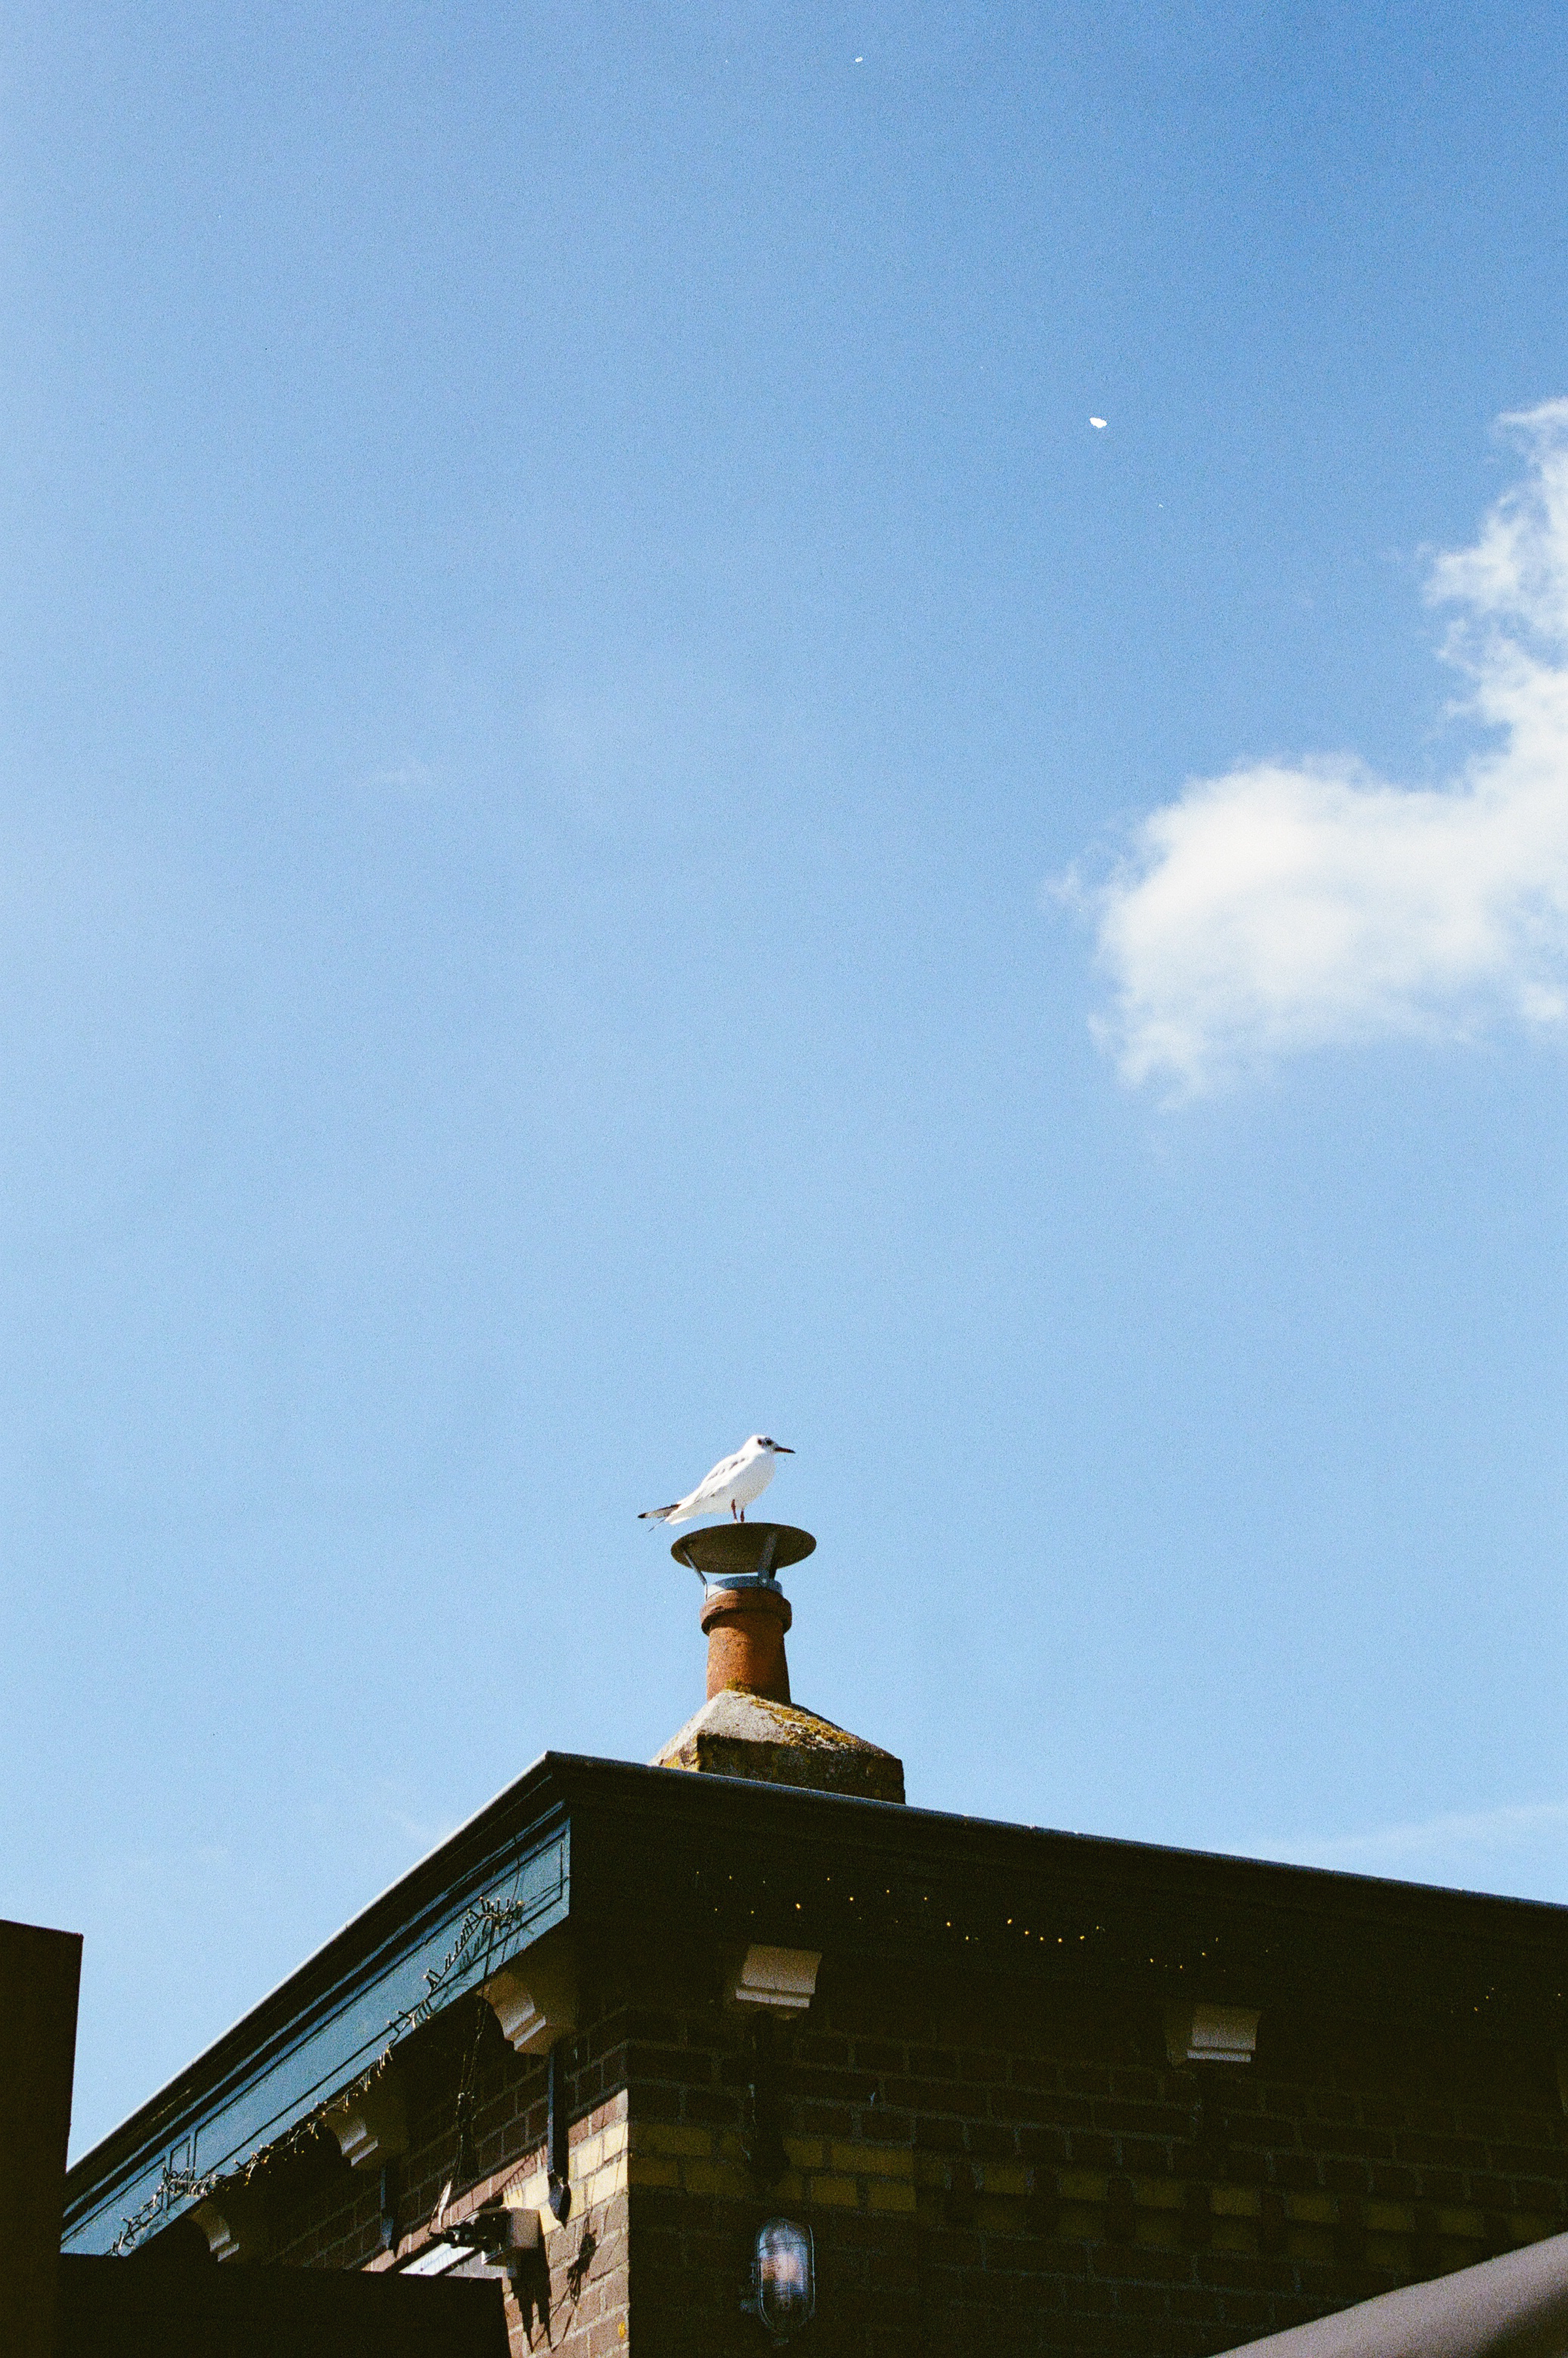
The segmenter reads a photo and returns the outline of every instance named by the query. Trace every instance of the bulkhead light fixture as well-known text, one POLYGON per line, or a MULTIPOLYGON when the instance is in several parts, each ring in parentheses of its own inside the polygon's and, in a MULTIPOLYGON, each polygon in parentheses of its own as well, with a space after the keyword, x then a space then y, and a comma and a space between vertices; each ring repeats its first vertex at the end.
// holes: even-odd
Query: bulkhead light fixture
POLYGON ((766 2222, 758 2232, 752 2266, 752 2299, 742 2307, 756 2317, 779 2347, 812 2320, 816 2304, 814 2246, 811 2230, 782 2216, 766 2222))

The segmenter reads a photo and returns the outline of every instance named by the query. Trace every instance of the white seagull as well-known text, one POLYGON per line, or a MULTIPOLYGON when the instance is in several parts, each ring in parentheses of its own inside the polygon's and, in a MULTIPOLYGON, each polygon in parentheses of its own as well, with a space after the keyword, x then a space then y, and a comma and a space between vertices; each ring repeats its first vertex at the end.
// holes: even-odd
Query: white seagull
POLYGON ((738 1451, 719 1462, 688 1495, 668 1506, 643 1513, 638 1520, 653 1520, 674 1526, 707 1513, 721 1513, 728 1507, 733 1519, 744 1521, 746 1508, 758 1498, 774 1477, 776 1455, 795 1454, 766 1435, 752 1435, 738 1451))

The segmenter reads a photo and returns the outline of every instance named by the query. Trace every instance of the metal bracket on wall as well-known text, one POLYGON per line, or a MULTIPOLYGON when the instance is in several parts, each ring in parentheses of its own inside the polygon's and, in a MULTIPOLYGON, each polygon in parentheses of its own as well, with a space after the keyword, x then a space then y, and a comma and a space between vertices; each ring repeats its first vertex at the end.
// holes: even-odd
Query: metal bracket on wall
POLYGON ((1206 2175, 1222 2177, 1228 2152, 1231 2125, 1226 2110, 1212 2088, 1200 2088, 1195 2093, 1192 2120, 1192 2141, 1195 2157, 1206 2175))
POLYGON ((557 2042, 549 2049, 547 2072, 547 2201, 557 2223, 564 2226, 569 2215, 572 2199, 569 2182, 569 2151, 561 2065, 561 2042, 557 2042))
POLYGON ((781 2061, 773 2017, 765 2013, 752 2026, 751 2134, 746 2146, 746 2158, 759 2189, 764 2190, 777 2182, 788 2167, 782 2132, 781 2061))

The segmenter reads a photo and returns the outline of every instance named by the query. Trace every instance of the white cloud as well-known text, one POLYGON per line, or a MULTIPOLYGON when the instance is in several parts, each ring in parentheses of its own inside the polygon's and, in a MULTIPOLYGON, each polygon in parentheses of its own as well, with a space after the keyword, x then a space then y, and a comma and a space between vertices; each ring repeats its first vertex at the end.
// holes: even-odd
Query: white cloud
POLYGON ((1529 456, 1525 479, 1492 509, 1474 546, 1440 556, 1431 570, 1432 600, 1459 609, 1444 653, 1467 677, 1463 708, 1497 734, 1442 790, 1406 790, 1379 779, 1354 760, 1260 763, 1197 783, 1140 823, 1127 861, 1097 890, 1070 878, 1062 890, 1091 913, 1113 1002, 1094 1028, 1130 1083, 1158 1082, 1176 1099, 1206 1091, 1296 1050, 1397 1036, 1465 1041, 1503 1022, 1558 1031, 1568 1024, 1568 399, 1502 420, 1529 456))

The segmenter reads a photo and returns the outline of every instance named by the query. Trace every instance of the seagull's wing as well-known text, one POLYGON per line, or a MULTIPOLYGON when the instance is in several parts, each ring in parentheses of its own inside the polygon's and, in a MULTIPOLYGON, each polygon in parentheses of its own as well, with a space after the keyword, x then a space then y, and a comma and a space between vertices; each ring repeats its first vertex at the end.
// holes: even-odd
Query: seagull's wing
POLYGON ((742 1463, 743 1454, 737 1452, 719 1461, 687 1496, 679 1501, 667 1518, 672 1524, 687 1520, 710 1510, 728 1498, 733 1480, 742 1463))
POLYGON ((744 1462, 745 1453, 742 1449, 719 1461, 691 1491, 669 1508, 650 1511, 638 1519, 664 1520, 673 1525, 692 1519, 729 1495, 730 1486, 744 1462))
POLYGON ((741 1453, 734 1453, 717 1463, 682 1503, 696 1508, 697 1502, 723 1495, 739 1469, 741 1462, 741 1453))

